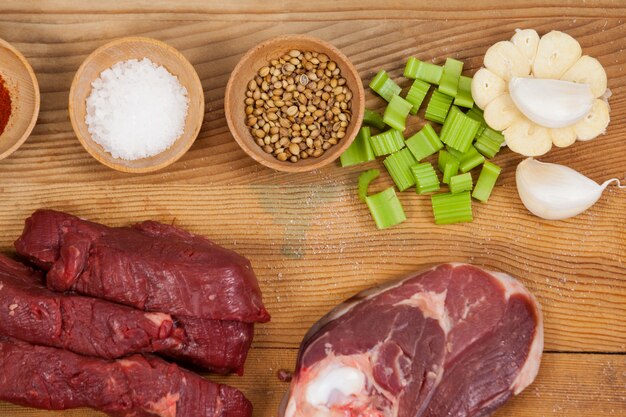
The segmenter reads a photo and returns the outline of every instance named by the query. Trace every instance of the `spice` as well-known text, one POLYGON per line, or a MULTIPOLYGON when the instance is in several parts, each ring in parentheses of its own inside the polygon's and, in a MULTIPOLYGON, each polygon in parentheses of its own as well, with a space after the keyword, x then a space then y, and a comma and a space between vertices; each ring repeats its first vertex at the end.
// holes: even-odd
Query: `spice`
POLYGON ((114 157, 129 160, 134 160, 149 157, 162 152, 171 146, 183 133, 186 119, 189 101, 186 88, 181 85, 177 77, 168 72, 163 66, 158 66, 149 59, 145 58, 141 60, 135 59, 119 62, 102 72, 92 84, 92 90, 87 100, 87 109, 86 122, 92 138, 114 157))
POLYGON ((4 131, 8 123, 12 110, 12 102, 10 94, 5 84, 4 80, 0 75, 0 136, 4 131))
POLYGON ((259 69, 256 76, 248 84, 245 101, 246 124, 258 145, 267 153, 274 155, 278 160, 294 162, 311 157, 318 157, 337 143, 345 136, 347 127, 351 119, 351 105, 352 93, 348 88, 337 64, 326 55, 318 52, 292 50, 281 57, 270 61, 268 65, 259 69))

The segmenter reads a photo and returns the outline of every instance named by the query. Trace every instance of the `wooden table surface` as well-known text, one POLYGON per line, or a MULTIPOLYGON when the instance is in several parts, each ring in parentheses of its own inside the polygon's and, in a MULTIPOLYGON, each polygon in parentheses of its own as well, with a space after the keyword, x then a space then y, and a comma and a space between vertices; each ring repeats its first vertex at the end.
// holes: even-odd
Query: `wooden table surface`
MULTIPOLYGON (((626 193, 610 188, 591 210, 573 219, 557 222, 543 221, 528 214, 518 199, 514 181, 515 165, 522 159, 506 149, 495 159, 504 171, 488 204, 474 204, 474 223, 440 227, 433 224, 429 200, 409 192, 400 194, 409 220, 387 231, 376 230, 365 206, 356 197, 356 178, 365 168, 382 167, 381 161, 343 170, 336 165, 308 174, 283 174, 261 167, 241 151, 229 133, 223 113, 223 94, 230 72, 244 52, 261 41, 280 34, 305 33, 333 42, 355 63, 365 83, 382 67, 405 88, 409 83, 400 76, 408 56, 439 62, 450 56, 463 60, 469 76, 481 66, 483 53, 493 42, 510 38, 515 28, 536 28, 541 35, 553 29, 567 31, 581 42, 584 53, 598 58, 608 72, 612 121, 605 137, 551 152, 544 160, 566 164, 599 181, 626 175, 626 3, 588 0, 583 7, 567 0, 510 2, 482 1, 331 1, 185 1, 145 0, 128 2, 4 0, 0 4, 0 35, 21 50, 34 66, 41 88, 41 115, 32 135, 14 155, 0 162, 0 247, 9 254, 25 218, 38 207, 56 208, 111 225, 122 225, 145 219, 171 222, 249 256, 257 273, 273 322, 259 326, 244 377, 212 378, 241 388, 255 405, 255 416, 275 416, 277 405, 288 385, 275 378, 278 369, 293 369, 299 341, 309 326, 329 309, 358 290, 395 278, 433 262, 464 261, 516 275, 538 297, 545 315, 545 354, 537 381, 498 412, 496 416, 626 416, 626 193), (194 65, 203 83, 207 111, 199 137, 187 155, 166 170, 146 175, 121 174, 99 164, 85 152, 73 134, 67 113, 68 92, 74 72, 91 51, 112 39, 129 35, 153 36, 179 49, 194 65)), ((82 417, 102 415, 88 410, 45 412, 0 403, 0 417, 82 417)), ((384 103, 368 92, 367 107, 381 109, 384 103)), ((414 117, 407 130, 415 131, 421 122, 414 117)))

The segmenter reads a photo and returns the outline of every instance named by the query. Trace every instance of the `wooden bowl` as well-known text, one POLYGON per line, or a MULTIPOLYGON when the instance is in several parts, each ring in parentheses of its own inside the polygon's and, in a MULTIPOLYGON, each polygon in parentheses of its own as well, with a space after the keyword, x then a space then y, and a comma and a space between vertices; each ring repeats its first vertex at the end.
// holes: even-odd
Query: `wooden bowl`
POLYGON ((306 35, 288 35, 277 37, 263 42, 247 52, 241 59, 231 74, 226 88, 225 99, 225 115, 231 132, 237 142, 244 151, 256 161, 268 167, 279 171, 292 172, 303 172, 317 169, 329 164, 335 160, 348 148, 355 138, 361 125, 364 111, 364 92, 362 82, 356 69, 345 55, 332 45, 324 41, 306 35), (255 141, 246 124, 245 106, 244 102, 249 81, 253 79, 259 69, 268 64, 270 60, 278 58, 293 49, 323 53, 329 56, 331 60, 335 61, 340 69, 342 77, 346 79, 346 84, 353 94, 352 103, 352 116, 345 135, 338 143, 327 150, 322 156, 302 159, 295 163, 287 161, 279 161, 274 155, 266 153, 255 141))
POLYGON ((200 80, 192 65, 178 50, 158 40, 139 37, 127 37, 115 40, 99 48, 89 55, 78 70, 73 80, 70 91, 69 106, 70 119, 74 130, 80 142, 89 154, 104 165, 119 171, 131 173, 142 173, 155 171, 164 168, 182 157, 191 146, 199 133, 204 115, 204 94, 200 80), (90 95, 93 81, 98 78, 103 71, 120 61, 132 59, 141 59, 145 57, 166 68, 188 91, 189 105, 183 134, 168 149, 151 157, 134 160, 115 158, 92 139, 85 121, 86 111, 86 99, 90 95))
POLYGON ((22 145, 31 133, 36 123, 40 107, 40 94, 38 82, 32 68, 23 55, 7 42, 0 38, 0 72, 11 98, 11 115, 4 131, 0 136, 0 159, 6 158, 22 145))

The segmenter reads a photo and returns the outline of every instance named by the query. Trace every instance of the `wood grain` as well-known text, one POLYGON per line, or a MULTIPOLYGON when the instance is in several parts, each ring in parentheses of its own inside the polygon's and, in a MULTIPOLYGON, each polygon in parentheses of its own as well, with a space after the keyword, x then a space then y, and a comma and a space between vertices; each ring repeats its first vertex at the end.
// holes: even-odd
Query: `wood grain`
MULTIPOLYGON (((364 205, 356 197, 356 179, 363 169, 383 166, 379 161, 343 170, 334 165, 305 174, 280 173, 264 168, 245 155, 230 135, 224 118, 223 99, 227 79, 242 54, 260 41, 283 34, 304 33, 332 42, 352 60, 365 83, 382 67, 405 88, 410 84, 400 76, 408 55, 440 63, 449 55, 464 61, 467 75, 481 66, 483 53, 493 42, 509 38, 516 27, 532 27, 543 33, 553 29, 565 30, 581 41, 584 53, 598 58, 608 72, 612 122, 605 137, 551 152, 544 160, 567 164, 598 181, 626 175, 626 70, 626 3, 608 0, 591 0, 586 2, 529 0, 512 2, 464 1, 320 1, 308 4, 291 0, 261 3, 249 0, 235 2, 154 0, 79 2, 63 1, 7 0, 0 3, 0 35, 18 47, 33 65, 41 86, 41 114, 33 134, 17 152, 0 163, 0 249, 9 253, 27 215, 38 207, 53 207, 115 226, 146 219, 172 222, 249 256, 259 277, 273 322, 259 326, 245 377, 225 380, 244 389, 256 406, 255 416, 271 417, 286 386, 275 378, 277 368, 293 368, 297 346, 306 329, 331 307, 361 289, 408 274, 426 264, 449 261, 471 262, 515 275, 536 294, 545 311, 546 353, 538 381, 497 415, 502 416, 626 416, 626 282, 623 275, 626 258, 626 199, 624 193, 610 188, 593 208, 577 218, 552 223, 532 217, 522 206, 515 190, 514 169, 521 158, 505 150, 495 160, 504 170, 489 204, 474 204, 475 223, 442 227, 433 226, 429 200, 409 192, 400 195, 410 220, 388 231, 376 231, 364 205), (182 159, 161 172, 137 175, 121 174, 98 164, 82 149, 71 129, 67 111, 69 86, 80 63, 97 47, 122 36, 147 36, 160 39, 181 50, 198 71, 206 98, 205 119, 197 141, 182 159)), ((82 417, 102 415, 86 410, 53 413, 0 404, 0 417, 82 417)), ((366 107, 382 110, 384 102, 367 92, 366 107)), ((420 118, 411 118, 408 133, 420 128, 420 118)), ((389 177, 383 177, 375 187, 390 185, 389 177)))

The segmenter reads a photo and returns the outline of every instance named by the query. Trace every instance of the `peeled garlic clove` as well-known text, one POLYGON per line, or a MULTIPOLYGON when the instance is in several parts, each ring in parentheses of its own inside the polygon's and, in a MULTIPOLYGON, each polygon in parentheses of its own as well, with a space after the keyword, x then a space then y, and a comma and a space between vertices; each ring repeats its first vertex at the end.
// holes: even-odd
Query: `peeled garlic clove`
POLYGON ((514 122, 523 117, 513 102, 508 94, 503 94, 491 101, 485 108, 483 116, 487 124, 493 129, 501 131, 509 127, 514 122))
POLYGON ((479 108, 484 109, 492 100, 506 92, 507 86, 504 80, 492 72, 485 68, 480 68, 475 74, 472 80, 471 89, 471 94, 475 103, 479 108))
POLYGON ((579 43, 572 37, 565 33, 557 31, 552 31, 540 38, 533 66, 533 75, 537 78, 547 78, 560 79, 567 70, 572 67, 577 60, 581 57, 582 51, 579 43))
POLYGON ((602 96, 607 89, 607 76, 603 67, 597 59, 587 56, 583 56, 560 78, 563 80, 583 84, 588 84, 590 87, 592 95, 597 98, 602 96))
POLYGON ((486 52, 484 59, 484 66, 489 70, 507 82, 513 77, 524 77, 530 75, 530 64, 527 58, 512 42, 506 41, 500 41, 490 47, 486 52))
POLYGON ((512 100, 520 111, 529 119, 541 126, 552 128, 560 128, 574 125, 585 117, 591 111, 594 99, 588 84, 578 84, 574 82, 550 79, 522 78, 514 77, 509 83, 509 89, 512 100))
POLYGON ((516 29, 516 34, 512 37, 511 41, 515 46, 519 48, 522 53, 527 57, 531 66, 534 62, 540 38, 537 32, 533 29, 516 29))
POLYGON ((566 127, 564 128, 550 129, 550 133, 552 140, 553 144, 558 147, 567 147, 571 145, 575 142, 577 138, 575 130, 573 127, 566 127))
POLYGON ((608 104, 603 100, 595 98, 591 111, 579 122, 574 125, 574 127, 578 140, 585 141, 593 139, 600 135, 605 133, 607 127, 610 121, 609 110, 608 104))
POLYGON ((539 156, 548 152, 552 146, 552 139, 548 129, 537 125, 525 118, 517 120, 508 128, 502 132, 504 136, 507 146, 514 152, 527 156, 539 156))
POLYGON ((519 195, 523 203, 529 211, 539 217, 550 220, 561 220, 580 214, 597 202, 605 188, 612 182, 618 180, 612 179, 607 181, 601 185, 572 169, 562 165, 541 162, 528 158, 520 163, 516 170, 516 182, 519 195))

